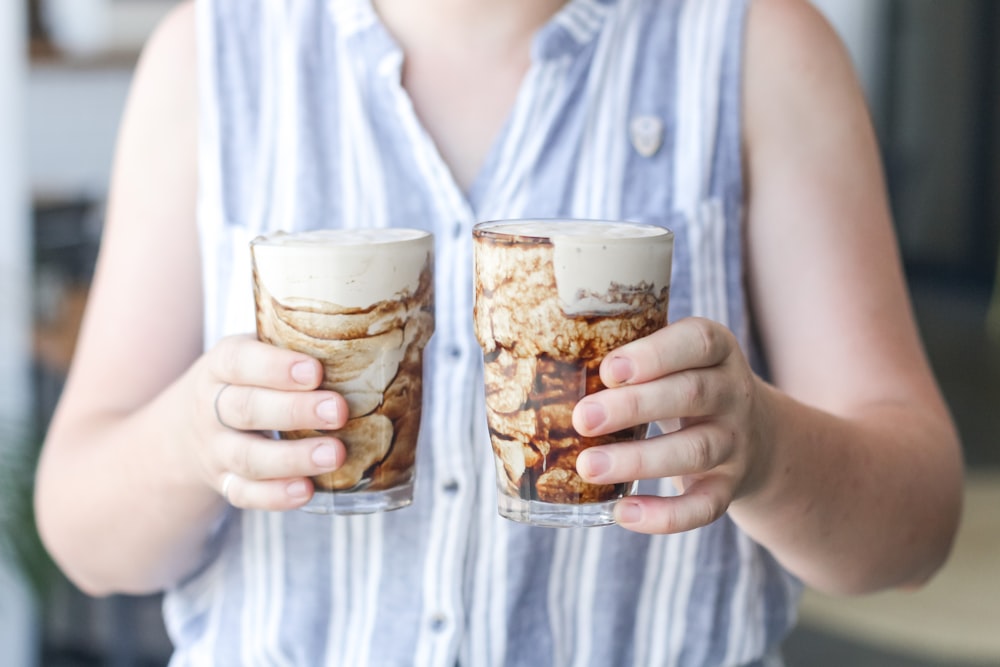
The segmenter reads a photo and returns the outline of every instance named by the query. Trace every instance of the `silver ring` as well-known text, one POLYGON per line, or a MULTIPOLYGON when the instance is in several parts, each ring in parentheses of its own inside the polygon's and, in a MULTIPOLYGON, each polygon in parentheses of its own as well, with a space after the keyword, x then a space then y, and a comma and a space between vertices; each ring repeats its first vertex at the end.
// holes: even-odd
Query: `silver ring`
POLYGON ((229 497, 229 493, 232 481, 235 477, 235 474, 231 472, 227 472, 225 476, 222 483, 221 490, 221 494, 223 498, 228 504, 233 505, 229 497))
POLYGON ((218 423, 225 428, 231 429, 233 427, 228 426, 223 420, 220 414, 219 403, 222 393, 230 386, 230 383, 223 383, 216 395, 214 401, 214 410, 218 423))

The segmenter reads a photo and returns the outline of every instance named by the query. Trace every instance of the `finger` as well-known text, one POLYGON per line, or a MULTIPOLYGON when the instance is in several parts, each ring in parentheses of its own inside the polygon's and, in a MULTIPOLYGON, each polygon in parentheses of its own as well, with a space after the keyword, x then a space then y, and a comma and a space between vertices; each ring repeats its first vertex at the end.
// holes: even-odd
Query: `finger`
POLYGON ((215 403, 218 420, 222 425, 239 430, 295 430, 306 429, 329 430, 342 428, 348 419, 348 407, 345 399, 335 392, 317 391, 307 393, 282 391, 248 386, 228 385, 217 395, 215 403))
POLYGON ((306 478, 300 478, 260 481, 247 480, 239 476, 232 476, 229 481, 226 497, 231 505, 238 508, 272 511, 282 511, 295 509, 303 506, 311 499, 314 489, 312 482, 306 478))
POLYGON ((704 422, 687 427, 677 432, 644 440, 625 442, 590 448, 580 454, 577 461, 577 471, 585 481, 597 484, 611 484, 643 479, 655 479, 704 473, 720 465, 731 457, 736 438, 714 423, 704 422))
POLYGON ((631 531, 649 534, 670 534, 684 532, 708 525, 720 518, 727 510, 732 497, 732 483, 728 478, 717 475, 705 477, 690 485, 683 494, 674 497, 634 496, 619 501, 615 508, 615 517, 618 524, 631 531))
POLYGON ((573 411, 573 426, 582 435, 588 436, 611 433, 639 424, 678 418, 698 418, 717 414, 732 402, 733 384, 722 370, 717 368, 680 371, 642 384, 621 386, 601 391, 581 399, 573 411))
POLYGON ((706 368, 720 364, 736 349, 736 341, 729 329, 719 323, 706 319, 692 317, 677 321, 648 336, 625 345, 610 353, 603 361, 600 368, 601 381, 608 387, 615 387, 646 382, 656 378, 688 369, 706 368))
POLYGON ((242 479, 255 481, 314 476, 336 470, 346 459, 346 451, 342 442, 333 437, 319 437, 296 440, 274 440, 261 436, 233 432, 223 438, 220 448, 220 468, 233 473, 242 479))
POLYGON ((218 381, 238 385, 265 387, 290 391, 314 390, 322 382, 323 370, 319 361, 308 355, 261 342, 251 335, 240 335, 222 338, 208 356, 210 371, 218 381))

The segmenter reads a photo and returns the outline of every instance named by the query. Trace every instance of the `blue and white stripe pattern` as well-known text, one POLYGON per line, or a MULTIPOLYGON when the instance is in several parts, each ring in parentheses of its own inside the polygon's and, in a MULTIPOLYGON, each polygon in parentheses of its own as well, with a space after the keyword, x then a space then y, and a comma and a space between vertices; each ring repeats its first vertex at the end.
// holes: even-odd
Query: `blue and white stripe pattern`
MULTIPOLYGON (((494 469, 484 420, 480 354, 471 326, 471 226, 483 219, 568 216, 638 220, 672 227, 677 237, 670 319, 697 313, 724 322, 748 344, 741 243, 740 77, 747 0, 570 0, 534 39, 532 63, 509 117, 473 186, 465 193, 457 186, 400 85, 402 55, 367 0, 198 0, 201 71, 200 225, 206 278, 206 346, 225 335, 254 329, 247 240, 271 229, 403 226, 427 228, 436 235, 437 330, 429 349, 425 420, 419 454, 416 499, 412 507, 383 515, 333 518, 291 513, 230 512, 205 555, 205 566, 168 594, 164 612, 176 649, 172 665, 275 665, 495 667, 521 665, 556 667, 781 665, 777 647, 793 621, 800 585, 726 517, 701 530, 675 536, 643 537, 615 527, 574 530, 537 529, 501 520, 495 512, 494 469), (629 124, 637 117, 656 118, 664 131, 659 149, 645 156, 630 143, 629 124)), ((646 492, 675 493, 667 481, 642 485, 646 492)))

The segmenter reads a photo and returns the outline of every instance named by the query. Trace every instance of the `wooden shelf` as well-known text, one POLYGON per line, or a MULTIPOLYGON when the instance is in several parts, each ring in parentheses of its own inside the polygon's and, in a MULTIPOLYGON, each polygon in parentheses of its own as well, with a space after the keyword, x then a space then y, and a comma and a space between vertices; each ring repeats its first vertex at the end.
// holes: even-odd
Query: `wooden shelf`
POLYGON ((139 56, 139 51, 119 51, 111 50, 84 57, 67 54, 60 50, 47 40, 33 39, 29 45, 29 58, 31 66, 46 67, 58 67, 74 69, 81 69, 134 68, 139 56))

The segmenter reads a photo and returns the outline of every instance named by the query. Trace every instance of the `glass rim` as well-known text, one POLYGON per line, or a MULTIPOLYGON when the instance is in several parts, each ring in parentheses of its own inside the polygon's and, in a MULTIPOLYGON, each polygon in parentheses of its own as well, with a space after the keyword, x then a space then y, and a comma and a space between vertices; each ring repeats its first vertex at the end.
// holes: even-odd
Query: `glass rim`
POLYGON ((249 242, 250 247, 267 247, 297 249, 341 247, 347 248, 359 246, 391 245, 433 240, 433 233, 422 229, 403 227, 386 227, 384 228, 324 228, 308 230, 277 230, 258 235, 249 242), (349 241, 352 235, 358 240, 349 241), (380 238, 376 236, 381 233, 385 235, 380 238))
POLYGON ((576 242, 584 243, 589 241, 607 243, 655 242, 672 240, 675 235, 671 229, 659 225, 631 220, 619 220, 591 218, 553 217, 549 218, 519 218, 487 220, 475 224, 472 229, 473 236, 480 237, 523 239, 527 242, 546 242, 555 239, 572 239, 576 242), (617 226, 623 228, 633 228, 647 233, 620 236, 597 233, 555 233, 545 234, 508 231, 504 228, 520 226, 549 225, 556 227, 568 223, 596 227, 600 225, 617 226))

